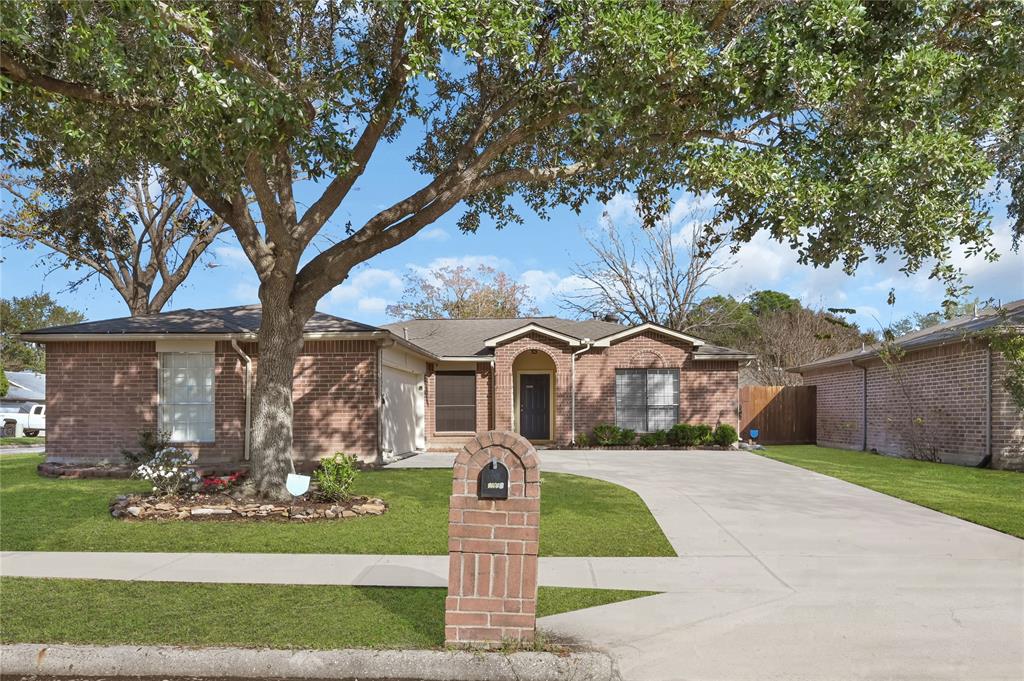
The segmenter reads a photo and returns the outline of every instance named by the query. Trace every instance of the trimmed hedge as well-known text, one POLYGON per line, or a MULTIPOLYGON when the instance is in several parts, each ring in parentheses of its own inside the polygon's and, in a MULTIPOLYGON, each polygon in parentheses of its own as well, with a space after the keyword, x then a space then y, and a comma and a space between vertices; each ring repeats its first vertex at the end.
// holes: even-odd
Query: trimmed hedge
POLYGON ((592 444, 599 446, 627 446, 636 445, 642 448, 652 448, 665 446, 682 447, 694 447, 715 445, 723 447, 727 447, 738 441, 736 429, 728 424, 720 424, 714 428, 705 424, 677 424, 667 431, 663 430, 642 434, 637 439, 637 433, 631 429, 623 429, 613 424, 601 423, 595 426, 590 436, 582 432, 577 438, 576 443, 578 447, 586 447, 592 444))

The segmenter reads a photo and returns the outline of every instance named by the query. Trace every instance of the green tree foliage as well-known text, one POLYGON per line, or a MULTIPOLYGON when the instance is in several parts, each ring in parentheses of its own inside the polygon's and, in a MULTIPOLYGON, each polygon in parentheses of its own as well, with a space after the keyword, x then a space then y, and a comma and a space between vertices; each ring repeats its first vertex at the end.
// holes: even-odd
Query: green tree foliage
POLYGON ((763 290, 752 292, 746 301, 753 316, 761 317, 772 313, 789 310, 801 307, 800 301, 782 292, 770 290, 763 290))
POLYGON ((22 332, 45 327, 79 323, 86 319, 82 313, 65 307, 55 302, 48 293, 40 293, 27 296, 0 299, 0 342, 2 346, 0 353, 0 364, 8 370, 17 371, 27 371, 45 372, 45 353, 39 346, 21 341, 17 336, 22 332))
POLYGON ((233 230, 258 275, 264 312, 254 404, 253 477, 262 493, 282 495, 290 458, 292 369, 301 345, 301 329, 322 296, 344 280, 354 266, 405 241, 446 212, 458 208, 462 230, 475 231, 485 219, 500 227, 517 223, 524 208, 545 217, 556 205, 579 209, 587 202, 634 190, 643 219, 651 226, 666 214, 677 188, 718 195, 720 224, 735 225, 734 238, 744 242, 762 230, 793 245, 804 263, 841 263, 849 271, 870 256, 900 258, 908 271, 934 261, 934 275, 950 277, 949 243, 958 241, 992 256, 984 191, 995 173, 1019 193, 1019 105, 1024 4, 1007 3, 810 1, 797 3, 675 2, 597 0, 470 2, 459 0, 359 2, 345 0, 80 2, 47 0, 10 0, 0 4, 0 105, 4 127, 0 153, 17 172, 49 168, 56 157, 99 166, 153 164, 184 183, 233 230), (418 144, 409 161, 424 183, 365 221, 331 235, 323 231, 378 150, 402 133, 418 144), (294 199, 296 184, 317 180, 321 194, 300 206, 294 199))
POLYGON ((2 362, 0 362, 0 397, 4 397, 7 395, 9 388, 9 382, 7 378, 6 373, 3 367, 2 362))

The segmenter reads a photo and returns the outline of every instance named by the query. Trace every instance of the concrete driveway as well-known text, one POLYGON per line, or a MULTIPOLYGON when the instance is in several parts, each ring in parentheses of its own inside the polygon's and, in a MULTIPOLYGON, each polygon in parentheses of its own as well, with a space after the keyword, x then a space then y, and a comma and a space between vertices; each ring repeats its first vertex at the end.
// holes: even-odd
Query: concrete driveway
POLYGON ((540 452, 542 469, 582 474, 621 484, 638 492, 651 508, 681 558, 672 564, 677 578, 666 580, 663 595, 544 618, 540 627, 554 633, 590 641, 614 654, 624 679, 807 680, 955 679, 1019 681, 1024 678, 1024 541, 841 481, 744 452, 540 452))

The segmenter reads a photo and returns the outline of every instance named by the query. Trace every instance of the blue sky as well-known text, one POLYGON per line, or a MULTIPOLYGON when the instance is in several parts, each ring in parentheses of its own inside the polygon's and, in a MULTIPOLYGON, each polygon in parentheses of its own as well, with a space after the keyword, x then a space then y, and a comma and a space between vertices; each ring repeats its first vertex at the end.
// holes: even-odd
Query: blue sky
MULTIPOLYGON (((582 233, 597 227, 606 210, 623 228, 632 228, 631 197, 622 194, 606 205, 593 202, 578 215, 567 209, 554 211, 547 222, 525 212, 525 224, 499 230, 485 223, 476 234, 460 234, 455 227, 458 209, 441 218, 414 238, 354 270, 350 279, 323 298, 319 310, 368 323, 388 322, 384 307, 398 299, 403 289, 402 275, 411 268, 429 268, 442 264, 486 264, 504 270, 529 286, 543 314, 560 314, 559 296, 579 285, 570 274, 573 263, 587 255, 582 233)), ((849 307, 858 310, 853 319, 870 330, 909 314, 937 309, 943 298, 943 287, 924 272, 908 277, 899 272, 899 262, 865 263, 852 278, 837 268, 819 269, 798 265, 794 252, 760 234, 753 242, 743 245, 728 269, 714 280, 708 294, 723 293, 741 296, 750 291, 767 288, 783 291, 814 307, 849 307), (885 303, 890 288, 896 288, 898 302, 891 310, 885 303)), ((40 259, 41 250, 25 251, 4 243, 0 285, 4 297, 21 296, 45 290, 62 303, 83 311, 89 320, 127 315, 126 307, 111 287, 98 277, 73 293, 66 291, 68 283, 82 277, 81 272, 54 270, 40 259)), ((186 284, 175 294, 166 309, 216 307, 257 302, 257 279, 237 244, 229 237, 216 244, 204 263, 195 268, 186 284)), ((337 235, 349 220, 356 226, 382 208, 418 188, 424 181, 407 166, 408 144, 403 140, 382 148, 329 225, 337 235)), ((954 248, 955 262, 964 269, 977 297, 1007 300, 1024 298, 1024 253, 1011 252, 1010 225, 1002 206, 994 214, 995 244, 1002 257, 995 263, 966 258, 954 248)), ((699 200, 680 193, 675 213, 683 217, 699 200)), ((305 186, 296 195, 307 206, 319 193, 316 186, 305 186)))

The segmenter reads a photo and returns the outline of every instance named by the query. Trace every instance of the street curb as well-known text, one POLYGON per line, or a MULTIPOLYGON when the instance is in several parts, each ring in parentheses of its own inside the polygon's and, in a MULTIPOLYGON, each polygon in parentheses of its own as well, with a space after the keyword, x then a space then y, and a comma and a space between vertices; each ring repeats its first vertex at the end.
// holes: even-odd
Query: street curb
POLYGON ((164 646, 101 646, 79 645, 7 644, 0 646, 0 667, 5 675, 230 677, 243 678, 396 680, 448 681, 455 679, 462 681, 619 681, 611 658, 602 653, 584 652, 563 655, 541 652, 519 652, 509 653, 429 650, 295 650, 220 648, 191 648, 164 646))

